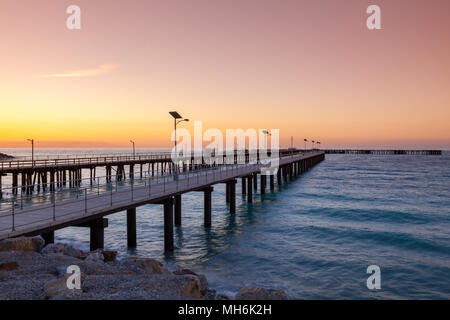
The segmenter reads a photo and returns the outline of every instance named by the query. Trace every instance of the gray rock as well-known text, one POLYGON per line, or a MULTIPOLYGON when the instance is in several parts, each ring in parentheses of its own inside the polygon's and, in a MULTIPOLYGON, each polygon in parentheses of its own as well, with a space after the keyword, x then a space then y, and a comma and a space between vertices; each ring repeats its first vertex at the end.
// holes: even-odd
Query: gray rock
POLYGON ((119 268, 129 273, 133 273, 140 274, 144 273, 147 274, 171 274, 171 272, 160 262, 156 260, 148 258, 142 258, 131 256, 132 257, 127 257, 119 261, 119 268))
POLYGON ((61 243, 57 243, 55 244, 49 244, 42 249, 41 253, 45 254, 54 253, 59 253, 79 259, 84 259, 87 255, 87 253, 81 250, 77 249, 70 245, 61 243))
POLYGON ((239 291, 235 298, 237 300, 290 300, 285 292, 281 290, 267 289, 259 287, 255 287, 249 286, 250 287, 245 287, 239 291))
POLYGON ((45 243, 44 239, 40 235, 35 237, 24 237, 10 238, 0 241, 0 251, 23 251, 40 252, 43 247, 44 247, 45 243))
POLYGON ((199 275, 196 273, 188 269, 180 269, 173 272, 176 275, 187 275, 185 274, 193 275, 199 278, 200 283, 201 287, 201 292, 203 296, 206 296, 208 292, 208 283, 206 277, 203 275, 199 275))
POLYGON ((85 261, 98 262, 104 262, 104 257, 101 249, 97 249, 99 250, 92 251, 87 254, 85 258, 85 261))
POLYGON ((216 300, 234 300, 234 297, 224 294, 217 294, 216 296, 216 300))

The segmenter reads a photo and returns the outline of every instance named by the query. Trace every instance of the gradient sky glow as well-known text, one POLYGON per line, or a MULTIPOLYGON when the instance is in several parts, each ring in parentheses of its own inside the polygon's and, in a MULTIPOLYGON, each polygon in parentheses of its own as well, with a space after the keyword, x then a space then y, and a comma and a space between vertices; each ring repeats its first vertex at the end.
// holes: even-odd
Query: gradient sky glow
MULTIPOLYGON (((28 146, 27 138, 33 137, 41 147, 128 147, 130 138, 135 140, 138 147, 168 147, 173 122, 167 112, 173 109, 193 120, 203 120, 203 128, 279 128, 283 146, 289 145, 291 134, 300 147, 304 137, 323 141, 325 147, 367 147, 450 148, 450 0, 194 0, 123 1, 111 0, 1 0, 0 5, 0 148, 28 146), (369 4, 378 4, 382 10, 382 30, 370 31, 366 28, 366 9, 369 4), (82 30, 74 31, 66 29, 66 8, 72 4, 81 6, 82 30)), ((182 124, 191 129, 193 124, 182 124)))

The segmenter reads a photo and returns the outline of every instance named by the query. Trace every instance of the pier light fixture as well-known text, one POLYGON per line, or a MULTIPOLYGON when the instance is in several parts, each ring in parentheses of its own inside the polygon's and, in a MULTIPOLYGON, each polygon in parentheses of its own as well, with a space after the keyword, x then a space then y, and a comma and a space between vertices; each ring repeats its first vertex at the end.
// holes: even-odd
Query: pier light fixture
POLYGON ((320 149, 320 145, 321 143, 322 142, 318 141, 315 143, 318 145, 318 149, 320 149))
POLYGON ((315 141, 314 140, 310 141, 312 142, 312 150, 314 150, 314 145, 315 141))
MULTIPOLYGON (((174 149, 176 157, 177 158, 178 158, 177 149, 177 136, 176 131, 177 125, 181 122, 185 121, 187 122, 190 120, 182 117, 179 113, 175 111, 172 111, 168 113, 174 118, 174 133, 175 137, 174 142, 174 149)), ((177 165, 175 168, 176 171, 174 172, 177 172, 177 165)))
POLYGON ((305 152, 307 147, 306 145, 308 141, 305 137, 304 142, 304 146, 305 152))
POLYGON ((31 142, 32 152, 32 166, 34 166, 34 139, 27 139, 27 141, 31 142))
POLYGON ((261 131, 263 132, 265 136, 264 143, 264 148, 266 151, 267 147, 267 137, 268 135, 271 136, 271 133, 267 130, 266 131, 265 129, 261 131))
POLYGON ((130 143, 132 143, 133 157, 135 157, 135 142, 132 140, 130 140, 130 143))

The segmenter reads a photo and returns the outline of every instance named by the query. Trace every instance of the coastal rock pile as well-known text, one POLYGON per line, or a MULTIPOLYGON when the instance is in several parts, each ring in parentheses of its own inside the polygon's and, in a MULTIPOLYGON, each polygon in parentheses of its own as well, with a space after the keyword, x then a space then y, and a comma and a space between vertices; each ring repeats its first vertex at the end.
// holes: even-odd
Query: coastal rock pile
MULTIPOLYGON (((0 299, 172 299, 182 300, 187 299, 235 299, 224 294, 216 294, 215 290, 209 289, 206 277, 187 269, 177 270, 172 272, 160 262, 154 259, 138 257, 128 257, 116 260, 117 252, 106 250, 98 250, 90 252, 85 252, 66 244, 58 243, 45 246, 42 238, 40 236, 30 238, 22 237, 0 241, 0 299), (68 289, 67 282, 71 274, 66 271, 69 266, 78 266, 81 273, 81 289, 68 289)), ((281 291, 251 287, 240 291, 236 299, 287 299, 286 294, 281 291)))
POLYGON ((15 157, 2 153, 0 153, 0 160, 7 160, 12 159, 15 157))

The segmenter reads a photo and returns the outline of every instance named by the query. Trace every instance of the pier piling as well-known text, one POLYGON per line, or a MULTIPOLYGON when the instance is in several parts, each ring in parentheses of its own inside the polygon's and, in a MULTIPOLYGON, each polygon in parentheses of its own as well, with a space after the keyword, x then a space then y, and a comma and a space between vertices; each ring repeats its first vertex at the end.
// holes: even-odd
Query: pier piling
POLYGON ((174 249, 174 242, 173 221, 173 198, 171 197, 166 199, 165 199, 163 203, 164 207, 164 245, 165 251, 173 251, 174 249))
POLYGON ((93 251, 99 249, 103 249, 104 247, 104 219, 102 218, 98 218, 93 220, 90 222, 90 251, 93 251))
POLYGON ((132 209, 127 209, 127 245, 129 248, 133 248, 137 246, 136 225, 136 208, 130 208, 132 209))
POLYGON ((182 217, 181 219, 182 211, 182 201, 181 194, 179 194, 174 196, 175 202, 175 225, 177 226, 181 226, 182 222, 182 217))
POLYGON ((229 190, 230 209, 230 213, 234 214, 236 211, 236 186, 237 180, 234 180, 234 179, 229 182, 229 190))
POLYGON ((253 199, 252 195, 253 193, 253 185, 252 180, 253 176, 251 175, 250 174, 247 178, 247 201, 248 203, 252 203, 253 202, 252 198, 253 199))
POLYGON ((212 196, 211 194, 213 190, 213 187, 208 187, 203 189, 204 195, 204 226, 207 227, 211 227, 211 201, 212 196))

